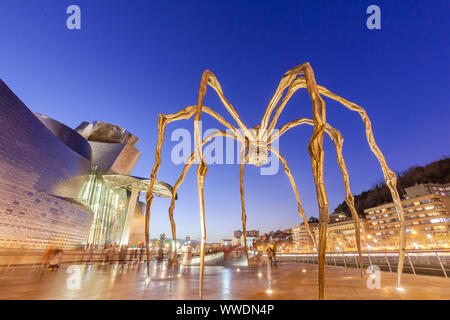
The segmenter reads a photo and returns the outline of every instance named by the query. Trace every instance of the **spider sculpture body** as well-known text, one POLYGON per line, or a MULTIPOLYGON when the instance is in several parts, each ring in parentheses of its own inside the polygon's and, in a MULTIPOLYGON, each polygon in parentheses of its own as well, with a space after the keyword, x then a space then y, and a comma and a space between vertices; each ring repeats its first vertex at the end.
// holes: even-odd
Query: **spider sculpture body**
POLYGON ((242 212, 241 216, 246 254, 248 259, 246 236, 246 218, 243 181, 245 164, 259 166, 267 164, 269 151, 275 154, 283 165, 285 172, 289 179, 298 204, 298 212, 303 220, 312 242, 318 253, 318 267, 319 299, 324 299, 324 269, 329 205, 324 185, 323 165, 324 161, 323 139, 325 132, 329 135, 335 146, 339 166, 342 173, 346 194, 346 202, 350 209, 355 226, 355 232, 361 275, 363 274, 363 267, 361 251, 360 222, 354 203, 354 199, 350 190, 349 178, 342 152, 343 140, 341 133, 326 122, 326 109, 322 95, 339 102, 350 110, 358 112, 364 123, 368 144, 380 163, 387 186, 390 190, 400 223, 399 242, 399 254, 397 282, 399 288, 402 273, 405 249, 405 224, 399 195, 396 188, 396 175, 387 165, 383 155, 375 142, 370 121, 364 109, 357 105, 331 92, 316 83, 314 73, 309 63, 305 63, 287 71, 281 80, 262 118, 261 125, 248 129, 242 121, 232 105, 228 102, 215 75, 209 70, 204 71, 201 80, 197 104, 186 108, 172 114, 159 114, 158 123, 158 139, 155 156, 155 163, 151 173, 151 181, 147 194, 145 229, 147 260, 147 279, 150 279, 149 222, 151 205, 154 197, 152 191, 161 162, 161 151, 167 124, 174 121, 194 117, 194 137, 195 149, 188 159, 179 178, 174 186, 172 199, 169 211, 173 239, 176 239, 176 228, 173 216, 176 194, 190 167, 197 160, 197 175, 201 228, 201 250, 199 295, 203 297, 203 278, 206 236, 204 193, 204 183, 207 167, 203 157, 202 149, 204 144, 218 136, 223 136, 241 141, 240 188, 242 212), (276 148, 271 147, 271 143, 277 139, 288 130, 302 124, 314 126, 313 134, 308 144, 319 207, 319 226, 318 243, 308 224, 301 202, 296 184, 286 161, 276 148), (312 101, 313 119, 301 118, 287 123, 278 130, 274 130, 279 117, 287 103, 294 93, 301 88, 306 88, 312 101), (208 85, 214 89, 227 110, 236 122, 240 130, 229 123, 215 111, 203 105, 203 101, 208 85), (208 114, 230 130, 226 131, 218 130, 201 141, 200 122, 202 112, 208 114), (270 119, 274 110, 274 116, 270 119))

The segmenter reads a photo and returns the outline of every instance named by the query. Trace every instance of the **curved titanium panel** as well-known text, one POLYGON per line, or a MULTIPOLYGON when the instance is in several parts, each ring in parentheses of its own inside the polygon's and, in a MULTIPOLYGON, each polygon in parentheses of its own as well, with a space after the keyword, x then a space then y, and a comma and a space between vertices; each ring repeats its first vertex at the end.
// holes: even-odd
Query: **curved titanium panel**
POLYGON ((87 140, 82 137, 78 132, 61 123, 58 121, 41 114, 34 112, 34 114, 51 132, 67 146, 71 149, 84 157, 89 160, 91 160, 92 152, 91 148, 87 140))
POLYGON ((135 148, 129 144, 88 141, 92 149, 92 164, 97 166, 98 171, 105 173, 129 174, 131 172, 140 156, 140 152, 135 148))
POLYGON ((58 195, 70 194, 76 192, 74 185, 79 184, 64 183, 68 181, 75 181, 81 176, 87 176, 90 172, 90 161, 85 157, 74 151, 53 134, 14 94, 0 79, 0 246, 4 247, 25 248, 43 248, 49 246, 68 248, 76 247, 84 242, 91 223, 92 215, 88 209, 70 200, 52 195, 54 190, 58 190, 58 195))

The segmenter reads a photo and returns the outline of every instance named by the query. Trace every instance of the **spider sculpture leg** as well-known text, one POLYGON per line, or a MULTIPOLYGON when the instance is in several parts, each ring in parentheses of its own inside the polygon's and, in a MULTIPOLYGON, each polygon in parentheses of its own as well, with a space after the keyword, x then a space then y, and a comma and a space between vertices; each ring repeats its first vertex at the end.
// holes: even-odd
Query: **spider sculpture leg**
MULTIPOLYGON (((288 94, 292 92, 292 88, 297 76, 304 75, 306 82, 306 87, 312 101, 314 126, 314 130, 308 146, 308 150, 310 155, 317 196, 319 208, 319 237, 318 260, 319 270, 318 274, 319 290, 319 299, 323 299, 324 293, 324 273, 326 246, 326 240, 328 220, 328 212, 329 206, 324 183, 324 174, 323 165, 324 159, 323 140, 326 122, 325 103, 319 93, 316 82, 313 70, 308 62, 287 71, 281 80, 278 87, 267 108, 263 117, 258 135, 258 140, 263 140, 271 133, 266 130, 269 123, 271 113, 280 99, 285 89, 289 86, 288 94)), ((282 103, 286 103, 290 97, 287 97, 282 103)))
MULTIPOLYGON (((401 283, 401 276, 403 268, 406 245, 406 226, 400 198, 397 189, 397 178, 394 172, 389 168, 383 155, 377 144, 376 144, 370 120, 365 110, 356 104, 345 99, 331 92, 323 86, 317 86, 319 93, 334 100, 339 102, 346 107, 351 110, 359 113, 364 123, 366 133, 366 137, 371 150, 377 158, 381 166, 385 181, 390 191, 400 224, 399 241, 399 258, 397 272, 397 286, 400 287, 401 283)), ((303 77, 299 77, 290 82, 289 90, 276 112, 269 128, 273 129, 275 126, 281 112, 292 95, 296 90, 306 87, 306 79, 303 77)), ((292 80, 292 74, 298 75, 301 73, 294 71, 299 67, 294 67, 286 73, 285 77, 289 76, 292 80)))
POLYGON ((389 168, 383 155, 377 144, 376 144, 370 120, 365 110, 359 106, 327 90, 326 88, 319 86, 319 90, 321 94, 341 103, 343 105, 351 110, 359 113, 365 125, 366 137, 369 145, 372 151, 377 158, 381 166, 386 184, 390 191, 400 224, 399 239, 399 256, 397 276, 397 286, 401 287, 401 277, 403 268, 406 245, 406 225, 403 213, 402 206, 399 194, 397 190, 397 178, 395 173, 389 168))
MULTIPOLYGON (((198 114, 206 110, 201 110, 201 109, 208 85, 212 87, 216 92, 227 110, 236 122, 238 126, 243 132, 246 137, 250 136, 250 133, 248 129, 242 121, 234 108, 228 101, 225 97, 222 89, 218 80, 214 74, 209 70, 205 70, 202 75, 201 83, 200 84, 198 100, 196 108, 196 121, 200 121, 200 117, 198 114)), ((236 136, 243 138, 241 134, 235 132, 236 136)), ((202 141, 198 141, 199 143, 202 141)))
MULTIPOLYGON (((337 158, 338 163, 343 176, 344 184, 346 192, 346 202, 351 212, 355 227, 355 238, 359 256, 361 276, 363 276, 363 261, 361 247, 361 240, 360 231, 361 227, 360 220, 354 205, 354 199, 350 189, 349 178, 344 159, 342 152, 343 144, 343 139, 342 135, 338 130, 327 124, 325 129, 327 133, 331 138, 334 144, 336 150, 337 158)), ((269 142, 273 141, 278 138, 287 131, 292 128, 302 124, 307 124, 312 126, 314 124, 312 120, 307 118, 302 118, 290 122, 285 125, 277 132, 273 134, 269 142)))
POLYGON ((312 101, 313 111, 314 130, 308 146, 308 150, 310 155, 315 183, 319 209, 319 239, 318 260, 319 270, 318 274, 319 290, 319 299, 324 300, 324 277, 325 265, 326 243, 326 239, 328 223, 329 206, 324 181, 324 167, 323 169, 324 157, 323 141, 326 122, 325 103, 318 92, 317 85, 315 80, 314 73, 309 63, 305 63, 304 68, 307 90, 312 101))
POLYGON ((200 217, 201 223, 201 249, 200 272, 200 278, 199 295, 201 300, 203 297, 203 290, 204 268, 205 247, 206 243, 206 228, 204 200, 204 184, 205 176, 207 172, 207 167, 206 162, 202 161, 198 168, 197 174, 197 178, 199 194, 200 217))
MULTIPOLYGON (((145 234, 147 265, 147 279, 150 280, 150 257, 149 228, 150 210, 154 197, 152 192, 161 163, 161 151, 163 143, 166 126, 171 122, 179 120, 191 118, 197 110, 198 106, 190 106, 175 113, 166 115, 160 114, 158 118, 158 137, 155 155, 155 162, 151 174, 151 180, 147 191, 146 200, 147 204, 146 208, 145 223, 145 234)), ((222 124, 234 132, 239 138, 243 139, 241 135, 237 129, 227 122, 218 114, 206 106, 202 106, 201 110, 212 116, 222 124)))
MULTIPOLYGON (((296 197, 298 205, 298 212, 300 216, 301 216, 303 221, 307 221, 307 219, 303 209, 298 191, 296 184, 289 167, 288 166, 287 162, 284 157, 280 154, 279 150, 277 150, 269 145, 269 150, 275 154, 281 162, 283 164, 284 170, 290 181, 291 185, 296 197)), ((309 226, 309 224, 305 224, 305 226, 310 237, 313 245, 316 249, 316 240, 314 235, 312 231, 309 226)))
POLYGON ((203 289, 204 263, 206 240, 206 226, 205 219, 204 196, 204 180, 207 170, 207 166, 203 158, 202 149, 200 126, 201 115, 203 102, 207 89, 207 86, 210 85, 216 91, 226 108, 244 132, 247 137, 250 134, 248 129, 242 121, 232 105, 226 99, 221 88, 220 84, 214 74, 207 69, 203 74, 201 79, 197 104, 195 113, 194 124, 195 157, 199 162, 197 173, 197 177, 199 197, 200 216, 202 237, 201 238, 200 287, 200 296, 202 299, 203 289))
POLYGON ((241 218, 243 230, 244 244, 244 251, 246 256, 247 266, 249 266, 248 248, 247 246, 246 225, 246 221, 247 219, 245 207, 244 192, 244 171, 245 163, 244 159, 245 153, 246 143, 242 143, 240 162, 240 187, 241 203, 242 213, 241 218))
MULTIPOLYGON (((192 153, 189 158, 188 158, 180 176, 176 182, 173 188, 171 203, 169 209, 169 217, 171 222, 172 230, 172 235, 175 240, 176 237, 176 229, 175 222, 173 216, 174 209, 175 207, 175 203, 177 192, 179 188, 184 180, 188 171, 194 162, 195 160, 195 153, 192 153)), ((214 138, 218 136, 223 136, 233 138, 239 141, 239 138, 228 132, 222 131, 217 130, 212 134, 207 137, 202 141, 202 145, 203 145, 210 141, 214 138)), ((203 295, 203 277, 201 277, 200 282, 200 297, 204 296, 203 295)))

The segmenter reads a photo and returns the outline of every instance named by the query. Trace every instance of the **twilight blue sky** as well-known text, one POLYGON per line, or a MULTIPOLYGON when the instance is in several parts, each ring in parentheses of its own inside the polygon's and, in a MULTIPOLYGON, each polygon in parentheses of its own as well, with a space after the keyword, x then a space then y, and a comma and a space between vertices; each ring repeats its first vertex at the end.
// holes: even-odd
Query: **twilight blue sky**
MULTIPOLYGON (((449 154, 448 124, 450 119, 449 54, 449 1, 241 1, 187 1, 39 0, 0 0, 0 76, 31 110, 45 114, 75 128, 82 121, 100 120, 123 126, 141 139, 136 146, 143 154, 133 174, 148 177, 153 166, 158 113, 172 113, 196 102, 201 72, 208 67, 216 74, 226 95, 249 127, 258 124, 270 98, 285 71, 308 60, 313 65, 318 83, 365 108, 372 120, 376 140, 393 170, 401 171, 413 165, 423 165, 449 154), (71 4, 80 5, 82 14, 82 29, 70 31, 66 27, 66 8, 71 4), (382 30, 366 29, 366 8, 373 3, 381 7, 382 30)), ((291 227, 299 223, 296 201, 287 178, 281 169, 277 175, 261 176, 256 167, 246 167, 246 196, 248 227, 266 231, 291 227)), ((235 165, 212 165, 206 177, 207 241, 218 241, 240 227, 239 167, 235 165)), ((382 179, 381 168, 366 143, 363 125, 359 115, 327 99, 327 121, 342 132, 345 138, 344 152, 354 195, 382 179)), ((280 147, 294 174, 308 216, 317 216, 318 212, 307 144, 312 132, 311 127, 297 127, 281 138, 280 147)), ((198 239, 200 234, 195 173, 192 169, 180 190, 175 213, 179 238, 188 235, 198 239)), ((325 138, 325 176, 331 211, 344 199, 344 189, 331 141, 325 138)), ((192 129, 193 121, 182 121, 168 128, 159 179, 174 184, 183 166, 170 163, 170 150, 176 143, 169 140, 173 129, 183 127, 192 129)), ((305 91, 298 91, 290 101, 279 121, 280 125, 300 117, 312 117, 311 104, 305 91)), ((156 198, 152 210, 150 235, 171 234, 167 212, 169 199, 156 198)), ((207 95, 205 103, 234 123, 212 90, 207 95)), ((222 128, 204 115, 204 128, 222 128)))

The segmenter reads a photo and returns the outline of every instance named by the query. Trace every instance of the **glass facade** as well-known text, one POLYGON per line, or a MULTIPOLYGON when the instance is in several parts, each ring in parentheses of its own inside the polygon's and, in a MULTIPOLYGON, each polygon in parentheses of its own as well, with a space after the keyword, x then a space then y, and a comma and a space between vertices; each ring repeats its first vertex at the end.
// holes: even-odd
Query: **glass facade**
POLYGON ((109 188, 103 180, 101 176, 97 174, 96 167, 94 167, 87 181, 80 191, 80 196, 78 200, 90 208, 93 213, 93 219, 86 241, 86 246, 98 246, 102 247, 106 244, 119 244, 123 232, 127 214, 128 206, 128 190, 121 188, 117 188, 113 189, 109 188))

